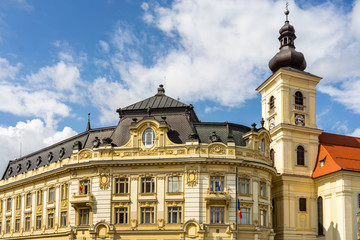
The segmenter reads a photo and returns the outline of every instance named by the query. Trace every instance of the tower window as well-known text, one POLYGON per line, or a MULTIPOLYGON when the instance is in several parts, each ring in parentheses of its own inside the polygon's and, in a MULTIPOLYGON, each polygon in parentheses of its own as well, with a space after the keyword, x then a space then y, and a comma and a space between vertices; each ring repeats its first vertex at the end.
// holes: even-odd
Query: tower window
POLYGON ((299 198, 299 211, 306 212, 306 198, 299 198))
POLYGON ((317 200, 318 208, 318 235, 324 235, 323 222, 323 200, 321 196, 319 197, 318 198, 318 202, 317 200))
POLYGON ((305 164, 305 151, 303 146, 298 146, 296 152, 297 150, 297 165, 299 165, 304 166, 305 164))
POLYGON ((297 91, 295 94, 295 104, 299 105, 303 105, 303 94, 301 92, 297 91))
POLYGON ((275 107, 275 100, 274 96, 271 96, 270 98, 269 105, 270 111, 272 111, 275 107))

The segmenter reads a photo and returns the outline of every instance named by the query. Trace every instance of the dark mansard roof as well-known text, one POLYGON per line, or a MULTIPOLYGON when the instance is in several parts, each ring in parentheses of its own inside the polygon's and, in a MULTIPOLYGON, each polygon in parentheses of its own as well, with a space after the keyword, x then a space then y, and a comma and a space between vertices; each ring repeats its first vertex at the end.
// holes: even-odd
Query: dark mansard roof
POLYGON ((129 126, 136 122, 146 119, 153 119, 159 122, 166 122, 170 127, 168 134, 169 139, 175 143, 179 144, 183 144, 189 139, 197 139, 202 143, 220 142, 224 143, 233 142, 239 146, 245 146, 245 142, 242 136, 251 130, 250 128, 245 126, 226 122, 220 123, 200 122, 197 117, 192 105, 188 105, 165 95, 165 90, 161 84, 156 95, 126 107, 117 109, 120 119, 117 126, 108 127, 95 129, 91 129, 89 123, 86 131, 75 136, 15 160, 9 161, 8 165, 2 179, 6 179, 57 161, 70 157, 74 149, 79 150, 86 148, 93 148, 95 139, 100 145, 105 144, 110 144, 114 146, 123 146, 130 140, 130 133, 129 126))

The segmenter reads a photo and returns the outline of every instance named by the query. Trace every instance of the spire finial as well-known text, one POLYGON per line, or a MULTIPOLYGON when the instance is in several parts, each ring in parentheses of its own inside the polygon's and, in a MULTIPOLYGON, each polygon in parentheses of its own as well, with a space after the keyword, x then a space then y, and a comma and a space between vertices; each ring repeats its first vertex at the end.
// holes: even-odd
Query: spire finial
POLYGON ((285 11, 284 12, 286 16, 286 21, 288 21, 288 16, 290 12, 288 8, 289 4, 290 3, 286 2, 285 11))
POLYGON ((91 130, 90 121, 90 113, 88 113, 88 121, 86 131, 87 131, 91 130))

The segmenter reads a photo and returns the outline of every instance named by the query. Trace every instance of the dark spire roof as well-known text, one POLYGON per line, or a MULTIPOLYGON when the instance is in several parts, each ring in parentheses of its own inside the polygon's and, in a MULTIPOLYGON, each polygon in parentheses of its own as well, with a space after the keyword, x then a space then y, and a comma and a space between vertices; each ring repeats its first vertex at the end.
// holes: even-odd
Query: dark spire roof
POLYGON ((90 121, 90 113, 88 113, 88 121, 86 131, 87 131, 91 130, 90 121))
POLYGON ((282 67, 290 67, 295 68, 303 71, 306 67, 306 62, 304 56, 301 52, 297 52, 295 49, 294 40, 296 39, 295 30, 293 26, 289 24, 288 18, 289 12, 287 8, 285 12, 286 20, 284 25, 279 31, 280 35, 278 39, 279 39, 280 43, 280 50, 269 62, 269 67, 274 74, 277 70, 282 67))

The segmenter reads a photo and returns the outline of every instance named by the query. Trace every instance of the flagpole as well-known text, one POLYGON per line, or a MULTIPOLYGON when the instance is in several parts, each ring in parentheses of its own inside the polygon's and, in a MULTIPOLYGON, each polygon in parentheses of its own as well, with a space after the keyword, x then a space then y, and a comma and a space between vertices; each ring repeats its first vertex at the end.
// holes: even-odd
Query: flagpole
POLYGON ((237 207, 238 203, 238 174, 237 167, 235 167, 236 175, 235 173, 236 179, 235 177, 236 188, 235 197, 236 195, 235 202, 235 216, 236 232, 236 240, 238 239, 238 211, 237 207))

